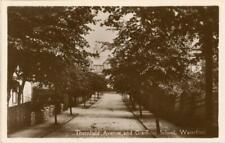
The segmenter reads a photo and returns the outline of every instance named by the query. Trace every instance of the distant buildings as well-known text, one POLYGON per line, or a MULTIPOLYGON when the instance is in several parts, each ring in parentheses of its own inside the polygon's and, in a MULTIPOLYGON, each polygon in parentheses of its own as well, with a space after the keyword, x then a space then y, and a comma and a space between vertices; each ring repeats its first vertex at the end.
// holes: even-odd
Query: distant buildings
POLYGON ((94 62, 91 62, 90 69, 91 71, 97 73, 98 74, 102 74, 103 72, 103 70, 108 69, 111 67, 109 62, 108 61, 107 59, 106 61, 105 61, 101 64, 94 64, 94 62))
POLYGON ((90 58, 90 71, 93 72, 97 73, 98 74, 103 74, 103 70, 108 69, 111 67, 109 62, 108 60, 111 56, 111 51, 109 50, 104 49, 104 50, 100 48, 97 47, 97 45, 94 49, 94 52, 99 54, 99 56, 98 57, 90 58))

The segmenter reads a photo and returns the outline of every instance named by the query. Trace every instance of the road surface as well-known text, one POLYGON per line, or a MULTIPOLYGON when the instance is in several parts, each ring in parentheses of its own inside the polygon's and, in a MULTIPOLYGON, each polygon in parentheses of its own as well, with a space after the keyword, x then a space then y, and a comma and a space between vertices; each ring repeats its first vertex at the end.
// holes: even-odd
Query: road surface
POLYGON ((73 108, 73 113, 78 113, 78 115, 59 129, 48 134, 44 137, 63 137, 61 138, 68 137, 127 137, 132 137, 139 136, 139 134, 144 133, 145 129, 139 121, 135 119, 132 113, 128 110, 126 106, 122 100, 122 96, 120 94, 112 93, 105 93, 99 101, 98 101, 88 109, 77 108, 73 108))

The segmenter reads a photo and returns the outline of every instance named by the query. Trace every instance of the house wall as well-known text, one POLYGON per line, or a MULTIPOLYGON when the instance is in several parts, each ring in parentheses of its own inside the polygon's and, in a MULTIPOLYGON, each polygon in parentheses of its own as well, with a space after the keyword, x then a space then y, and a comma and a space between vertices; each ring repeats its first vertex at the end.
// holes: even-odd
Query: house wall
MULTIPOLYGON (((32 83, 30 82, 26 82, 24 86, 23 95, 22 93, 21 99, 21 103, 25 103, 30 102, 32 98, 32 94, 33 90, 32 87, 32 83)), ((17 91, 13 91, 13 90, 10 91, 11 97, 9 101, 9 107, 16 106, 18 103, 18 88, 17 91)))

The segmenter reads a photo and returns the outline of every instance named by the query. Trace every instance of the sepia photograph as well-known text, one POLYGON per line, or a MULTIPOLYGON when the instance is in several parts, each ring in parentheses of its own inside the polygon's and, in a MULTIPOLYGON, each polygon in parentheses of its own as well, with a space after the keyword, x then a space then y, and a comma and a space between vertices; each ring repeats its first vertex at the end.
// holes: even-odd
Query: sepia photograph
POLYGON ((218 113, 218 107, 219 37, 219 6, 7 6, 7 108, 7 138, 14 138, 218 138, 219 134, 218 113))

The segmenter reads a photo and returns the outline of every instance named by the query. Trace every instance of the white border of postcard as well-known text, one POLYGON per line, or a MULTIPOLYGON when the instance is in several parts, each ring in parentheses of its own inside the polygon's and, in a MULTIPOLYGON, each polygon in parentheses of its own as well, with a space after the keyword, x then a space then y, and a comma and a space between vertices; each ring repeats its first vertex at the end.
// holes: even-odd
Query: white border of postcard
POLYGON ((0 0, 1 5, 0 12, 1 17, 0 22, 1 29, 0 38, 0 67, 1 71, 0 78, 0 116, 0 142, 6 142, 13 143, 17 142, 20 143, 33 142, 37 143, 44 142, 52 143, 59 142, 63 143, 82 142, 91 142, 95 143, 104 142, 163 142, 172 142, 170 143, 179 142, 187 142, 185 143, 194 142, 202 142, 207 143, 221 142, 225 141, 225 100, 223 88, 225 88, 225 80, 224 76, 225 70, 225 52, 224 48, 225 44, 225 0, 166 0, 111 0, 113 1, 107 0, 51 0, 26 0, 22 1, 16 0, 0 0), (35 138, 7 138, 7 106, 6 104, 7 84, 7 6, 219 6, 219 137, 217 138, 160 138, 156 139, 148 138, 48 138, 39 139, 35 138))

